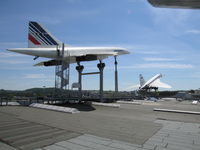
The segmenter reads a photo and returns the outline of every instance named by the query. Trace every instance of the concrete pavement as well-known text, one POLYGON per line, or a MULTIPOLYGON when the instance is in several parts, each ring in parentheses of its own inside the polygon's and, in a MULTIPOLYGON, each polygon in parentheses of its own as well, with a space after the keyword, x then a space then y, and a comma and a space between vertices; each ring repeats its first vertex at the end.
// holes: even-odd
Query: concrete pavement
POLYGON ((68 106, 69 107, 75 107, 81 112, 76 114, 70 114, 41 109, 19 106, 12 106, 0 107, 0 150, 31 149, 49 150, 53 149, 64 150, 69 149, 73 150, 78 149, 114 149, 127 150, 131 149, 142 150, 148 149, 155 150, 155 149, 170 150, 184 149, 198 149, 200 141, 199 131, 200 115, 184 114, 161 112, 154 112, 153 108, 159 105, 160 108, 168 108, 200 111, 199 106, 188 104, 190 103, 164 102, 159 102, 148 105, 139 105, 121 104, 120 108, 97 106, 80 105, 68 106))

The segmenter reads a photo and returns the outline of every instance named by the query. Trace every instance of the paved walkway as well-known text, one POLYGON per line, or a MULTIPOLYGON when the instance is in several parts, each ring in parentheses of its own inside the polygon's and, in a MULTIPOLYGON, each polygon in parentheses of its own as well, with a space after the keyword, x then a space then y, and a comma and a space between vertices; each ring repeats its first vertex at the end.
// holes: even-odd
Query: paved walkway
POLYGON ((120 141, 100 137, 87 134, 82 135, 68 140, 56 143, 52 145, 41 148, 34 150, 200 150, 200 124, 191 123, 187 123, 171 121, 157 120, 156 123, 160 123, 163 124, 163 128, 161 129, 142 145, 136 144, 132 144, 120 141))
POLYGON ((45 125, 20 119, 10 115, 0 113, 0 119, 1 117, 0 126, 0 150, 11 150, 17 148, 15 149, 30 150, 39 147, 41 147, 52 144, 56 142, 66 140, 81 135, 81 134, 70 131, 65 130, 45 125), (11 147, 15 147, 16 148, 11 148, 11 147), (8 145, 4 144, 7 143, 8 145))
POLYGON ((138 119, 132 119, 133 116, 135 116, 133 110, 131 113, 124 110, 123 111, 122 115, 116 113, 121 110, 118 108, 102 107, 98 107, 99 109, 92 111, 83 112, 72 114, 64 113, 53 111, 42 109, 26 107, 15 107, 11 106, 9 107, 5 107, 0 109, 0 113, 9 113, 11 117, 15 114, 17 118, 27 121, 37 123, 44 125, 61 129, 78 133, 95 135, 101 137, 123 141, 130 143, 138 144, 142 144, 148 139, 156 133, 162 126, 161 124, 155 123, 153 121, 137 120, 142 117, 138 115, 138 119), (130 118, 126 118, 129 114, 130 118), (114 114, 111 116, 108 114, 114 114))
MULTIPOLYGON (((0 150, 16 150, 20 149, 29 150, 35 149, 36 150, 84 150, 103 150, 101 149, 110 150, 187 150, 200 150, 200 116, 198 115, 161 112, 154 112, 153 110, 154 106, 148 105, 135 105, 121 104, 121 108, 114 108, 98 106, 97 107, 89 106, 80 106, 80 113, 70 114, 35 108, 15 106, 0 107, 0 150)), ((176 105, 162 106, 162 108, 173 106, 176 110, 180 107, 184 110, 193 110, 198 111, 200 108, 192 105, 176 105)))

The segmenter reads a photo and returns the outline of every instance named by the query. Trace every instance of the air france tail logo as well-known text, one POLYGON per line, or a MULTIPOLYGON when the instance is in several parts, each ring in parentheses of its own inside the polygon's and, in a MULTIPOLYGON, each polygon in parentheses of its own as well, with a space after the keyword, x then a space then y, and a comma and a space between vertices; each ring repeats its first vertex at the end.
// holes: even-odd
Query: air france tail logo
POLYGON ((41 45, 40 41, 39 43, 29 32, 28 38, 33 44, 37 45, 41 45))
POLYGON ((58 42, 52 38, 48 32, 39 24, 36 22, 31 22, 33 21, 29 22, 29 31, 28 38, 33 44, 38 45, 58 45, 58 42))

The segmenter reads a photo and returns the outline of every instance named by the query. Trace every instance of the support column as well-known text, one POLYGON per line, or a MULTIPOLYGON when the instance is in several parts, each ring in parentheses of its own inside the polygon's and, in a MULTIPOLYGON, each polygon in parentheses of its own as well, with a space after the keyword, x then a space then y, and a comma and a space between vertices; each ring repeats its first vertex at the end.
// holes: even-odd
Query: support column
POLYGON ((103 99, 103 72, 105 65, 105 63, 102 63, 101 59, 99 64, 97 64, 98 69, 99 67, 100 75, 100 92, 99 90, 100 97, 100 101, 103 102, 104 102, 103 99))
POLYGON ((81 75, 84 68, 84 67, 82 64, 81 66, 79 62, 78 64, 77 62, 78 66, 76 66, 76 70, 78 71, 78 77, 79 89, 78 87, 79 93, 78 100, 81 101, 82 97, 82 75, 81 75))
POLYGON ((117 66, 118 64, 117 60, 117 56, 114 56, 115 62, 114 61, 115 67, 115 91, 116 95, 118 91, 118 73, 117 66))
POLYGON ((62 47, 61 56, 62 60, 61 69, 61 84, 60 89, 63 89, 64 87, 64 63, 63 59, 64 55, 64 43, 62 43, 62 47))
POLYGON ((159 88, 155 87, 155 96, 158 100, 159 94, 158 89, 159 88))

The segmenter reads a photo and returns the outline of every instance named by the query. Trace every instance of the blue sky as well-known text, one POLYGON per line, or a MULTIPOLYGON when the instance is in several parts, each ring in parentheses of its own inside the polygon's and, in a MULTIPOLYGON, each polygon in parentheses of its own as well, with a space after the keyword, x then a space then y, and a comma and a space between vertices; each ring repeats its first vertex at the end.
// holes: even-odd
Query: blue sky
MULTIPOLYGON (((13 53, 6 51, 6 48, 14 48, 27 47, 27 39, 28 21, 37 21, 44 25, 52 34, 62 41, 73 46, 118 46, 127 48, 132 54, 118 57, 119 65, 119 89, 124 90, 128 87, 139 83, 139 73, 143 73, 145 80, 160 72, 165 76, 161 80, 169 84, 173 87, 171 90, 185 89, 195 89, 200 88, 200 21, 200 10, 176 9, 154 8, 145 0, 61 0, 57 1, 41 0, 20 0, 16 1, 6 0, 0 0, 0 89, 19 90, 36 87, 54 87, 54 79, 55 67, 33 67, 33 64, 45 60, 41 58, 34 61, 32 57, 13 53)), ((111 57, 104 61, 106 65, 104 73, 104 89, 109 90, 114 90, 114 59, 111 57)), ((93 76, 83 76, 83 89, 98 89, 99 83, 97 74, 93 76)), ((94 71, 98 71, 96 65, 98 61, 83 63, 85 67, 84 72, 94 71)), ((71 65, 70 70, 70 84, 77 81, 77 73, 75 69, 75 65, 71 65)))

